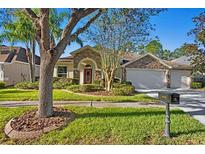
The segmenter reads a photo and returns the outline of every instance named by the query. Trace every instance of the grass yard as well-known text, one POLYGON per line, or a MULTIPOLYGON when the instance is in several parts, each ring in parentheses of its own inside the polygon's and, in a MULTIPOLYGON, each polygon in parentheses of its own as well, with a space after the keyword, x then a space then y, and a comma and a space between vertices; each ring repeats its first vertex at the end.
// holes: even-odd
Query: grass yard
MULTIPOLYGON (((157 102, 157 100, 148 96, 144 94, 137 94, 133 96, 88 96, 71 93, 61 90, 54 90, 54 100, 59 101, 111 101, 124 102, 128 101, 133 102, 157 102)), ((20 101, 33 100, 37 100, 38 98, 38 91, 36 90, 27 90, 9 89, 0 89, 0 101, 20 101)))
POLYGON ((205 127, 201 124, 182 111, 178 110, 172 110, 171 119, 172 120, 171 127, 172 138, 170 139, 163 137, 164 121, 164 108, 104 108, 80 107, 65 107, 76 113, 77 118, 71 123, 67 126, 61 130, 56 130, 42 136, 38 139, 32 140, 17 141, 9 139, 4 136, 3 131, 4 126, 11 118, 19 115, 23 113, 24 111, 32 109, 31 107, 20 107, 16 108, 0 108, 0 144, 205 144, 205 127))

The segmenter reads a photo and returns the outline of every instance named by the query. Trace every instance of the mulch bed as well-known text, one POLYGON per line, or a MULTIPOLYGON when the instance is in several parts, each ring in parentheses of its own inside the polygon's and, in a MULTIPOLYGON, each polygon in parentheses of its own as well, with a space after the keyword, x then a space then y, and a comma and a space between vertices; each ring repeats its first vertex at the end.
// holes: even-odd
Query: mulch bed
POLYGON ((103 91, 97 91, 93 92, 86 92, 85 94, 97 96, 112 96, 112 93, 111 92, 103 91))
POLYGON ((19 131, 26 132, 35 131, 39 131, 44 129, 45 128, 56 126, 56 127, 60 127, 66 124, 67 124, 68 121, 71 120, 71 112, 65 109, 61 108, 54 108, 54 113, 52 117, 46 118, 38 118, 36 112, 37 114, 37 110, 35 110, 29 111, 19 117, 15 118, 11 121, 11 126, 14 130, 19 131))

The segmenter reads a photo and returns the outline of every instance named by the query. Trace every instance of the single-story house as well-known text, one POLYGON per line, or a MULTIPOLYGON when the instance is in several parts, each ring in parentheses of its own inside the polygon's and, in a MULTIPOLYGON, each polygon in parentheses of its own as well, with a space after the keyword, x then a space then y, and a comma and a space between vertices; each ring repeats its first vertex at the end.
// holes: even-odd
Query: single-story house
MULTIPOLYGON (((30 77, 30 73, 29 68, 28 58, 26 49, 25 49, 21 47, 15 47, 1 46, 0 49, 0 81, 1 81, 5 82, 7 86, 13 85, 19 82, 25 81, 29 81, 30 77)), ((36 57, 35 77, 39 77, 40 61, 40 57, 36 56, 35 59, 36 57)))
MULTIPOLYGON (((192 70, 189 64, 176 62, 178 60, 169 61, 163 60, 151 54, 140 55, 133 53, 127 53, 122 59, 122 64, 116 73, 116 77, 122 80, 127 81, 131 81, 134 86, 139 89, 148 89, 153 88, 151 89, 164 88, 190 88, 192 70)), ((101 63, 101 58, 99 52, 94 48, 90 46, 86 46, 81 48, 70 53, 71 55, 67 57, 60 58, 55 67, 54 72, 54 77, 61 77, 74 78, 79 79, 79 84, 87 84, 92 83, 96 80, 100 80, 102 78, 101 63)))

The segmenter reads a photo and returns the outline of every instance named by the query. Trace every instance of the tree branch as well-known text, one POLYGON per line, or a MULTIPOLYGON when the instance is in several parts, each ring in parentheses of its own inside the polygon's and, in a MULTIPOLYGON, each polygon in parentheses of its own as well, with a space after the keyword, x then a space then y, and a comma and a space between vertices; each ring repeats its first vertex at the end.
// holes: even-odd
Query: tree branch
POLYGON ((78 22, 79 20, 92 13, 96 11, 98 9, 89 8, 91 9, 73 9, 73 12, 71 17, 63 31, 62 34, 61 38, 63 39, 65 36, 70 34, 75 26, 78 22))
POLYGON ((41 8, 43 9, 40 9, 40 19, 41 35, 41 43, 44 50, 46 50, 46 51, 50 49, 50 36, 49 21, 49 9, 45 8, 41 8))
POLYGON ((35 13, 35 12, 31 10, 33 9, 28 8, 24 8, 26 9, 23 9, 32 20, 35 20, 39 18, 35 13))
POLYGON ((98 10, 100 11, 92 18, 82 27, 77 30, 76 32, 71 35, 71 39, 72 41, 76 39, 77 38, 79 34, 83 33, 95 20, 102 14, 102 10, 98 10))
MULTIPOLYGON (((98 9, 78 9, 73 12, 71 17, 62 34, 62 35, 61 39, 62 38, 55 48, 56 51, 60 51, 62 52, 58 53, 58 56, 60 56, 64 50, 67 45, 71 42, 71 34, 73 30, 76 25, 80 20, 81 19, 96 11, 98 9)), ((78 35, 87 29, 93 21, 99 17, 99 12, 95 17, 91 18, 86 25, 87 26, 84 26, 79 32, 77 29, 76 33, 77 31, 76 35, 78 32, 78 35)), ((73 38, 75 38, 74 36, 73 38)))

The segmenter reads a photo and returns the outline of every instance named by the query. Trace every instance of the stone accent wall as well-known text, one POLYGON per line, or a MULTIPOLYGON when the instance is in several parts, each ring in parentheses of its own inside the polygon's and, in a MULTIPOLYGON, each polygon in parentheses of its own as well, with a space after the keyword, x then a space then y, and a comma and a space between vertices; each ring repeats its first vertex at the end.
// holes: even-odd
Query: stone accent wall
POLYGON ((132 63, 127 65, 126 67, 131 68, 137 68, 152 69, 167 69, 167 67, 162 64, 156 59, 149 55, 146 56, 132 63))
POLYGON ((99 70, 101 67, 101 59, 100 54, 94 51, 90 50, 86 50, 75 54, 74 57, 74 68, 76 68, 77 70, 78 65, 81 60, 85 58, 89 58, 95 61, 99 70))
POLYGON ((76 79, 80 79, 80 74, 79 70, 74 70, 74 72, 72 73, 74 73, 73 77, 76 79))

